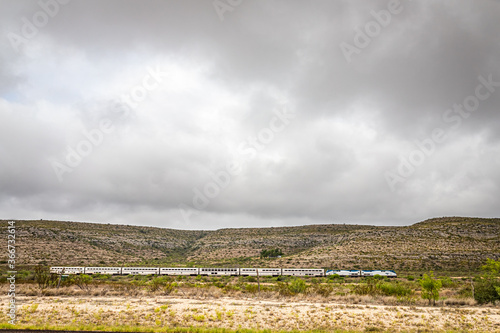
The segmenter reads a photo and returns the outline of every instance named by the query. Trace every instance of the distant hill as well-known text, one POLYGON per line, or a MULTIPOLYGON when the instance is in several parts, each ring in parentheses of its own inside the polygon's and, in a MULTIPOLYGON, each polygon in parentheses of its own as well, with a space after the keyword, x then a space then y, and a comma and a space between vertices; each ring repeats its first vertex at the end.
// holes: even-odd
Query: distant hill
POLYGON ((295 227, 224 229, 213 231, 198 231, 106 224, 36 220, 16 222, 16 239, 18 264, 34 265, 40 263, 50 265, 185 265, 208 266, 212 265, 298 267, 314 267, 356 269, 395 269, 401 271, 433 270, 438 271, 462 271, 475 270, 488 258, 500 259, 500 219, 467 218, 463 217, 444 217, 427 220, 410 226, 398 227, 387 227, 356 225, 314 225, 295 227), (281 248, 285 254, 282 258, 260 259, 259 254, 261 249, 281 248))

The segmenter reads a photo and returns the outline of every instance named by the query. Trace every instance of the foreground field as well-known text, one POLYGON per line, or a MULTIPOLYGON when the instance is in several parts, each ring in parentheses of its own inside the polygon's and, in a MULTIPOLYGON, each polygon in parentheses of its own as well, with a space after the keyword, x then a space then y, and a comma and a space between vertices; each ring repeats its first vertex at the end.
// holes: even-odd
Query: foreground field
MULTIPOLYGON (((411 331, 420 332, 449 331, 500 332, 500 307, 464 307, 460 308, 440 307, 368 305, 315 302, 293 299, 271 300, 266 299, 225 297, 205 299, 158 296, 154 297, 71 297, 42 297, 22 296, 17 299, 21 305, 18 311, 19 320, 17 328, 52 328, 61 329, 116 330, 157 331, 177 327, 242 329, 263 330, 314 330, 383 331, 411 331)), ((1 297, 1 307, 6 308, 8 299, 1 297)), ((6 322, 6 315, 1 313, 1 322, 6 322)))

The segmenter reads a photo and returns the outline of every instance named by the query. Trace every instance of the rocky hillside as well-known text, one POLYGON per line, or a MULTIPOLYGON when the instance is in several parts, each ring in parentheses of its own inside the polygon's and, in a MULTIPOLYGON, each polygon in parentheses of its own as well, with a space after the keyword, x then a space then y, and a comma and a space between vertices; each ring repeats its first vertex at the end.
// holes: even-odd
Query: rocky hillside
POLYGON ((46 264, 77 265, 108 265, 122 263, 137 263, 156 259, 183 260, 193 243, 207 233, 203 231, 188 231, 147 227, 105 224, 35 220, 36 221, 16 221, 16 239, 18 262, 24 264, 35 264, 42 263, 46 264))
POLYGON ((432 219, 404 227, 383 227, 352 225, 314 225, 298 227, 227 229, 212 231, 188 231, 158 228, 90 223, 47 221, 17 221, 16 226, 19 263, 30 265, 39 263, 69 265, 107 265, 128 264, 189 265, 283 266, 339 268, 352 269, 388 268, 404 271, 434 270, 439 271, 474 271, 488 258, 500 259, 500 219, 487 219, 452 217, 432 219), (260 250, 280 247, 284 253, 283 258, 259 259, 260 250))

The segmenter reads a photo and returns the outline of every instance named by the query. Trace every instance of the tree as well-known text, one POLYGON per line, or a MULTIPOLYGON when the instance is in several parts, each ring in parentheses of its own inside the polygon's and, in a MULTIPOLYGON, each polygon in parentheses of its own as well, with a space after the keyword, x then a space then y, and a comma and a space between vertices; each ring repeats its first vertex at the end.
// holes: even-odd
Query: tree
POLYGON ((93 277, 85 274, 81 274, 79 275, 71 276, 69 280, 69 283, 77 285, 81 290, 89 291, 92 289, 93 277))
POLYGON ((500 260, 498 261, 492 260, 494 259, 487 258, 487 261, 486 265, 482 266, 481 269, 487 273, 485 274, 492 276, 492 277, 496 277, 500 276, 500 260))
POLYGON ((434 278, 433 272, 431 270, 430 275, 424 274, 422 279, 419 282, 422 288, 422 293, 421 295, 422 299, 429 299, 429 306, 432 302, 434 306, 437 299, 439 299, 439 293, 442 286, 442 281, 434 278))
POLYGON ((264 249, 260 252, 260 256, 261 258, 272 257, 277 257, 283 255, 283 253, 281 249, 277 248, 273 249, 269 249, 269 250, 264 249))
POLYGON ((56 285, 58 280, 58 276, 55 274, 51 274, 48 267, 40 265, 37 265, 34 269, 34 278, 40 289, 43 290, 47 288, 52 287, 56 285))
POLYGON ((500 275, 500 260, 496 261, 488 258, 486 264, 487 265, 482 266, 482 270, 485 272, 481 278, 476 280, 474 287, 475 291, 474 298, 479 304, 483 304, 490 303, 494 304, 498 301, 500 301, 500 281, 497 279, 500 275))

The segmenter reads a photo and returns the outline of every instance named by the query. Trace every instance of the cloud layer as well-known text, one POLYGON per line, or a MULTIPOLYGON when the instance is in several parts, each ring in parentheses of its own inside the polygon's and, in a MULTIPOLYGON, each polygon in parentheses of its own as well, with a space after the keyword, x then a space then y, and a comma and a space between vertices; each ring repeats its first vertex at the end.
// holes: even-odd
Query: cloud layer
POLYGON ((464 1, 460 6, 434 1, 326 1, 304 2, 276 1, 68 1, 58 0, 22 1, 0 1, 0 125, 0 209, 4 218, 80 220, 197 229, 330 223, 402 225, 437 216, 459 215, 488 217, 499 216, 500 178, 500 43, 498 39, 500 7, 499 1, 464 1))

